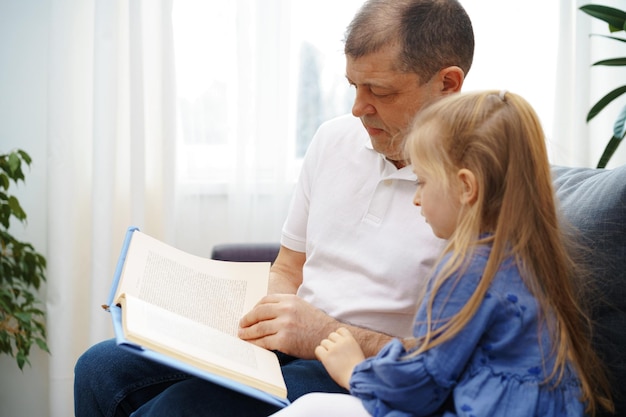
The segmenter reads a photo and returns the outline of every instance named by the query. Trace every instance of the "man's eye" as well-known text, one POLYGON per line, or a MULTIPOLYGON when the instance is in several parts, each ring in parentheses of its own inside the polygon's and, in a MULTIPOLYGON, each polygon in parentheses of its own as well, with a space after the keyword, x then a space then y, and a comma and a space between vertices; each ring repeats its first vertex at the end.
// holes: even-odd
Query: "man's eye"
POLYGON ((370 90, 372 95, 375 97, 379 98, 383 98, 392 95, 389 93, 378 92, 371 90, 370 90))
POLYGON ((370 90, 371 95, 376 99, 380 100, 383 102, 391 102, 395 100, 397 96, 397 93, 393 92, 385 91, 386 92, 374 91, 370 90))

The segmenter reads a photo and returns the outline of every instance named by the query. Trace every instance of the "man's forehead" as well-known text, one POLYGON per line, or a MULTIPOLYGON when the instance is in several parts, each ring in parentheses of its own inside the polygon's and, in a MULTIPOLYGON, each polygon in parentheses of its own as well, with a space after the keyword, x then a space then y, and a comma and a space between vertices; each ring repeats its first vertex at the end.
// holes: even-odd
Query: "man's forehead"
POLYGON ((378 52, 356 58, 348 56, 346 59, 346 77, 350 83, 384 87, 392 87, 409 81, 412 82, 418 77, 417 74, 399 71, 395 65, 396 61, 388 54, 378 52))

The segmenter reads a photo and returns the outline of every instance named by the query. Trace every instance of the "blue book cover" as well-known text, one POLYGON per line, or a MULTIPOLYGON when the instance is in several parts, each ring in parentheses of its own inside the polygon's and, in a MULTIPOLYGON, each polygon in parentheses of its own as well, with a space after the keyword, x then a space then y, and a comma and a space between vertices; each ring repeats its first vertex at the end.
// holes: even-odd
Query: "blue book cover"
MULTIPOLYGON (((231 367, 237 372, 244 372, 250 363, 246 363, 238 370, 239 364, 233 362, 228 358, 234 349, 243 349, 255 351, 258 356, 250 357, 254 367, 265 367, 267 361, 272 368, 270 373, 280 373, 277 359, 275 354, 244 341, 198 323, 186 317, 176 317, 176 329, 171 324, 168 330, 167 318, 173 314, 158 306, 153 306, 137 298, 135 294, 119 294, 118 288, 122 279, 133 237, 139 229, 131 226, 127 231, 115 271, 113 282, 106 306, 111 315, 117 345, 130 352, 212 382, 257 399, 282 407, 289 404, 282 374, 278 376, 278 387, 259 389, 253 372, 233 379, 229 376, 231 367), (177 333, 183 326, 180 324, 188 324, 190 331, 186 339, 201 339, 198 335, 203 333, 208 345, 223 345, 221 350, 230 352, 221 359, 219 349, 214 353, 207 352, 197 346, 193 346, 181 354, 176 354, 184 350, 177 348, 186 342, 184 333, 177 333), (133 312, 133 324, 123 313, 123 309, 133 312), (150 317, 141 321, 138 317, 145 311, 150 317), (159 335, 154 339, 149 339, 153 333, 159 335), (156 339, 160 341, 156 344, 148 342, 156 339), (141 335, 134 334, 134 330, 140 330, 141 335), (161 341, 167 347, 162 350, 161 341)), ((233 356, 239 357, 249 355, 247 353, 233 356)), ((166 249, 182 253, 170 247, 166 249)), ((160 241, 158 245, 166 245, 160 241)), ((252 265, 242 265, 247 268, 252 265)))

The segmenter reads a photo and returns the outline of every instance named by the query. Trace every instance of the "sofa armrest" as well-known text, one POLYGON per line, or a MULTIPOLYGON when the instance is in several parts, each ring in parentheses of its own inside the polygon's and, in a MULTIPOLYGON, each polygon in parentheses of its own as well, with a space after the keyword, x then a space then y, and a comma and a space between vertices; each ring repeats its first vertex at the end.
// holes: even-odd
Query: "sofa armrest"
POLYGON ((248 262, 273 262, 277 255, 280 247, 280 243, 228 243, 215 245, 212 250, 211 259, 227 261, 248 262))

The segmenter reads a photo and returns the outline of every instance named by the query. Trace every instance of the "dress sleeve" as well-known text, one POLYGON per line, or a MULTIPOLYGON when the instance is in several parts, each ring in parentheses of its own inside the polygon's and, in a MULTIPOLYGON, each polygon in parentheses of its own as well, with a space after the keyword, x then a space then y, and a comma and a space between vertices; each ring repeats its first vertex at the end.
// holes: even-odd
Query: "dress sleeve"
MULTIPOLYGON (((418 355, 408 356, 400 340, 394 339, 383 348, 377 356, 367 359, 356 367, 350 382, 350 392, 362 400, 367 410, 374 416, 425 416, 434 414, 445 402, 473 354, 479 346, 482 336, 491 323, 498 304, 493 298, 487 296, 475 315, 465 328, 452 339, 418 355)), ((434 314, 441 318, 450 317, 462 307, 474 291, 480 276, 471 272, 472 268, 457 283, 453 276, 438 292, 433 307, 434 314)), ((425 309, 420 307, 416 321, 415 334, 420 337, 426 330, 426 326, 422 324, 426 316, 425 309)))

